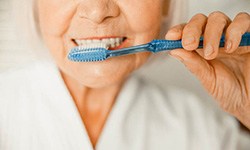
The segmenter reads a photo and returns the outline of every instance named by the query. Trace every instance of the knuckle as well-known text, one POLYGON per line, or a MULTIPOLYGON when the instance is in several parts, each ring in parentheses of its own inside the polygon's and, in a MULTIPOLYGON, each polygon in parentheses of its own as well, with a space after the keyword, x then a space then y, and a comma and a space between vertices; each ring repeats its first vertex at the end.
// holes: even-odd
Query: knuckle
POLYGON ((168 32, 175 33, 182 33, 184 26, 183 24, 178 24, 180 25, 177 25, 173 27, 171 27, 168 31, 168 32))
POLYGON ((241 12, 237 14, 236 17, 242 17, 250 19, 250 17, 249 13, 245 12, 241 12))
POLYGON ((240 12, 242 13, 237 14, 237 16, 236 16, 234 21, 232 22, 238 22, 236 23, 241 24, 245 26, 245 25, 248 26, 246 25, 250 26, 250 15, 249 14, 245 12, 240 12))
POLYGON ((192 25, 191 24, 187 24, 184 29, 184 31, 189 31, 194 29, 195 27, 192 25))
POLYGON ((218 16, 214 18, 210 18, 209 21, 210 22, 221 24, 223 25, 227 25, 228 23, 228 22, 227 18, 223 17, 218 17, 218 16))
POLYGON ((195 19, 198 18, 196 19, 205 18, 206 20, 207 16, 201 13, 196 14, 193 18, 195 19))
POLYGON ((220 24, 227 25, 228 24, 228 20, 225 18, 218 18, 218 20, 217 20, 220 24))
POLYGON ((178 25, 173 28, 173 29, 177 31, 181 31, 183 29, 183 25, 181 24, 178 25))
POLYGON ((224 26, 228 24, 229 23, 229 19, 224 13, 217 11, 212 13, 211 13, 208 18, 208 21, 213 23, 220 24, 224 25, 224 26))
POLYGON ((197 26, 189 24, 188 23, 184 29, 185 34, 186 33, 195 34, 200 34, 203 32, 200 30, 199 29, 197 26))
POLYGON ((175 26, 169 29, 169 32, 181 32, 181 29, 179 25, 178 25, 176 26, 175 26))
POLYGON ((196 14, 194 17, 193 15, 192 19, 188 22, 194 24, 199 24, 207 21, 207 16, 204 15, 204 14, 198 13, 200 14, 196 14))
POLYGON ((241 29, 242 28, 238 26, 234 26, 234 27, 227 30, 227 33, 233 37, 235 38, 233 39, 237 39, 234 37, 241 37, 244 33, 245 32, 241 29))
POLYGON ((210 13, 208 17, 211 18, 224 17, 226 16, 223 12, 219 11, 215 11, 211 13, 211 15, 210 13))

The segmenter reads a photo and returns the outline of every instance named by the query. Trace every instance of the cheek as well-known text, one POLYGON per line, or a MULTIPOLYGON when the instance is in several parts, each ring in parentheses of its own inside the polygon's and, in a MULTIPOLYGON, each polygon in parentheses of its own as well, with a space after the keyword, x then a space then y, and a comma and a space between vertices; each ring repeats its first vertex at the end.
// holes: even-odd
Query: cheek
POLYGON ((76 8, 76 4, 74 1, 56 0, 47 1, 43 0, 39 0, 38 2, 38 6, 39 18, 40 28, 42 32, 42 34, 54 36, 62 36, 65 32, 69 26, 71 18, 73 17, 76 8))
POLYGON ((76 3, 72 1, 64 0, 38 0, 38 4, 39 23, 42 36, 46 45, 49 49, 54 58, 58 61, 64 61, 65 58, 66 60, 66 55, 67 51, 65 49, 65 45, 69 45, 69 41, 66 36, 65 38, 65 33, 70 25, 71 19, 74 15, 76 7, 76 3))
POLYGON ((141 33, 139 32, 144 33, 146 32, 150 34, 154 34, 154 33, 159 31, 161 23, 162 15, 162 5, 161 7, 162 2, 159 0, 146 0, 144 1, 138 0, 135 1, 130 3, 133 3, 133 5, 125 5, 125 7, 123 7, 124 11, 124 13, 126 16, 127 20, 130 25, 131 28, 134 32, 141 33))
MULTIPOLYGON (((67 48, 72 46, 67 45, 68 40, 63 37, 70 25, 71 20, 74 16, 75 10, 74 1, 68 0, 39 0, 39 18, 41 30, 45 41, 57 63, 60 69, 65 73, 76 79, 85 85, 89 85, 98 86, 105 85, 118 82, 122 80, 133 71, 143 65, 147 59, 150 53, 139 53, 133 56, 127 56, 119 58, 115 58, 109 61, 101 63, 94 63, 90 64, 78 63, 71 62, 67 60, 67 48), (55 1, 66 1, 61 3, 55 1)), ((131 31, 137 35, 135 43, 140 44, 147 42, 153 38, 158 34, 159 27, 158 24, 161 17, 159 9, 155 4, 153 0, 148 0, 147 6, 144 5, 142 0, 135 0, 135 5, 131 5, 128 8, 123 8, 127 14, 123 14, 126 16, 127 22, 130 26, 131 31), (140 11, 136 9, 140 7, 140 11)), ((131 0, 131 4, 134 2, 131 0)), ((155 0, 158 6, 157 0, 155 0)))

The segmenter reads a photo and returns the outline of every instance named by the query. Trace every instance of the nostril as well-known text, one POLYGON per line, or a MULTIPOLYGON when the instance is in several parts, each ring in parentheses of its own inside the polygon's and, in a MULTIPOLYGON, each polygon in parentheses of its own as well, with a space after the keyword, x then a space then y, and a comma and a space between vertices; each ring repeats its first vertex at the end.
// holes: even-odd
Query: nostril
POLYGON ((90 1, 79 4, 78 8, 77 9, 77 14, 80 18, 84 18, 96 23, 101 23, 105 20, 111 18, 113 18, 119 16, 120 13, 119 6, 112 1, 108 0, 105 0, 101 1, 90 1))

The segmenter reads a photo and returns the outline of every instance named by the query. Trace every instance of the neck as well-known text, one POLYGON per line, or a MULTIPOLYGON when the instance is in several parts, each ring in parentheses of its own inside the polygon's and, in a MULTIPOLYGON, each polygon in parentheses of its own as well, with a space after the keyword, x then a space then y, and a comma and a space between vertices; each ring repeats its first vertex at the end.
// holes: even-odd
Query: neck
POLYGON ((75 80, 65 75, 63 75, 63 78, 67 87, 75 102, 78 108, 87 109, 91 109, 93 105, 94 107, 99 106, 100 106, 99 110, 100 109, 104 108, 113 104, 120 90, 122 84, 115 85, 111 85, 107 87, 97 88, 92 88, 85 86, 81 84, 75 80))
POLYGON ((86 128, 94 148, 96 144, 109 113, 110 112, 123 83, 116 85, 112 85, 108 87, 98 88, 90 88, 83 85, 78 82, 72 78, 62 73, 61 73, 67 87, 72 96, 77 107, 83 122, 86 128))

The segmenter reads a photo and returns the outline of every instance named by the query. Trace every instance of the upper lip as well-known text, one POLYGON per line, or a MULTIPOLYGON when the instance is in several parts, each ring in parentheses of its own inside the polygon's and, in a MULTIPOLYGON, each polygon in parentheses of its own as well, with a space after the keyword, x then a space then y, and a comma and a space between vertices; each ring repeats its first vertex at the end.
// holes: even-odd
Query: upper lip
MULTIPOLYGON (((94 39, 95 40, 100 40, 100 41, 105 43, 109 45, 109 49, 115 49, 120 48, 125 45, 123 44, 124 42, 127 38, 123 36, 103 36, 99 37, 95 37, 81 38, 73 39, 72 42, 73 42, 77 45, 79 46, 83 45, 87 45, 86 44, 89 46, 88 44, 93 43, 91 41, 93 40, 94 43, 94 39), (110 42, 110 39, 114 39, 116 40, 111 40, 110 42), (105 41, 103 40, 108 39, 105 41)), ((99 42, 97 41, 95 41, 95 42, 99 42)))
POLYGON ((127 38, 124 36, 94 36, 96 37, 92 37, 80 38, 74 38, 74 40, 99 40, 111 38, 127 38))

